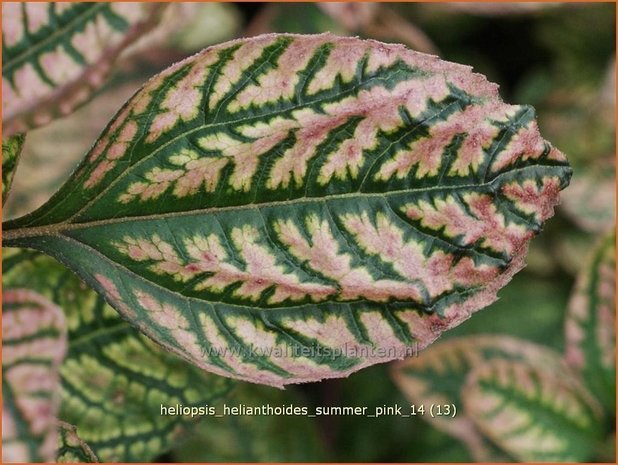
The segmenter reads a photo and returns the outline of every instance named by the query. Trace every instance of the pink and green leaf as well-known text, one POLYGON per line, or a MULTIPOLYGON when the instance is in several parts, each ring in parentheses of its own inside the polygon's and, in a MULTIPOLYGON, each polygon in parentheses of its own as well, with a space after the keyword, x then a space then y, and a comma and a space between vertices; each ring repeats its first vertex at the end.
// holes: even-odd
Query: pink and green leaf
POLYGON ((163 4, 131 3, 6 2, 2 4, 3 55, 2 70, 2 107, 3 131, 5 137, 26 131, 30 128, 45 125, 54 118, 65 115, 87 101, 105 81, 116 59, 123 49, 155 25, 163 4))
MULTIPOLYGON (((192 429, 197 418, 189 415, 161 415, 161 405, 166 407, 180 405, 191 407, 203 406, 222 398, 229 391, 231 383, 227 379, 207 374, 168 353, 139 333, 127 323, 93 291, 89 289, 67 269, 48 257, 32 251, 17 250, 4 254, 3 265, 5 287, 31 285, 64 309, 68 331, 68 350, 66 358, 59 368, 61 379, 59 419, 71 426, 68 430, 60 428, 61 441, 57 459, 75 462, 76 454, 85 460, 89 449, 101 462, 144 462, 153 460, 173 447, 181 437, 192 429)), ((55 439, 52 443, 52 462, 57 444, 55 439)))
POLYGON ((62 310, 42 295, 25 288, 3 288, 2 297, 2 394, 3 398, 2 445, 2 462, 50 462, 54 460, 57 440, 56 417, 59 406, 59 396, 60 382, 59 369, 66 352, 66 329, 62 310))
POLYGON ((19 134, 2 140, 2 204, 3 206, 8 195, 19 160, 25 140, 25 134, 19 134))
POLYGON ((462 391, 462 399, 466 410, 479 430, 510 455, 523 462, 579 462, 592 460, 594 452, 602 439, 602 412, 600 406, 572 372, 559 365, 553 366, 546 363, 501 359, 494 359, 474 369, 470 374, 462 391))
POLYGON ((476 335, 450 339, 436 344, 422 351, 418 357, 412 357, 391 366, 394 381, 412 404, 456 405, 457 414, 454 418, 425 415, 421 417, 437 428, 454 437, 466 445, 474 461, 512 461, 511 457, 487 440, 475 425, 467 408, 462 402, 463 386, 473 370, 495 359, 506 360, 516 360, 543 364, 549 368, 555 367, 560 368, 560 355, 552 350, 523 340, 504 335, 476 335))
POLYGON ((568 184, 571 171, 564 155, 540 137, 532 108, 503 104, 494 85, 465 67, 392 45, 330 35, 305 36, 276 34, 238 40, 211 47, 155 76, 120 109, 66 185, 38 211, 6 224, 4 236, 7 245, 32 247, 53 255, 78 273, 141 331, 165 347, 208 371, 274 386, 344 376, 363 367, 405 356, 413 345, 421 348, 495 299, 496 293, 523 265, 528 242, 552 214, 561 189, 568 184))
POLYGON ((616 268, 615 231, 603 238, 593 250, 584 268, 580 271, 574 292, 570 300, 565 327, 566 331, 566 361, 579 372, 589 388, 610 411, 614 411, 616 394, 615 337, 616 268))

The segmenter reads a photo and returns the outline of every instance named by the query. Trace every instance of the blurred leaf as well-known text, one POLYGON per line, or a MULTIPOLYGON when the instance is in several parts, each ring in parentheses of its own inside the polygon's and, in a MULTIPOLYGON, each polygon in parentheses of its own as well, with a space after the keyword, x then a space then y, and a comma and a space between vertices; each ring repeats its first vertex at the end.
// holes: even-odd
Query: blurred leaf
MULTIPOLYGON (((486 20, 470 15, 461 14, 448 6, 440 3, 428 2, 411 3, 403 2, 397 2, 390 5, 397 14, 406 20, 415 22, 421 26, 427 33, 438 45, 442 49, 443 45, 448 50, 455 49, 461 46, 461 42, 475 34, 486 20)), ((478 67, 474 65, 475 70, 480 71, 478 67)))
POLYGON ((69 350, 60 370, 62 381, 62 400, 59 418, 76 427, 80 438, 87 443, 98 458, 103 462, 150 461, 172 447, 185 431, 192 427, 196 419, 185 415, 163 415, 160 408, 180 405, 191 407, 203 406, 220 398, 228 392, 230 384, 225 378, 208 375, 161 349, 122 320, 115 311, 91 290, 87 288, 69 271, 49 258, 29 251, 17 251, 4 255, 4 286, 28 285, 43 293, 64 309, 69 332, 69 350))
POLYGON ((590 460, 601 438, 601 411, 599 406, 570 371, 557 364, 553 365, 547 360, 542 361, 537 359, 522 361, 495 359, 475 367, 468 377, 462 393, 463 406, 475 425, 496 444, 520 461, 578 462, 590 460))
POLYGON ((534 106, 540 106, 552 91, 554 87, 554 79, 548 67, 537 67, 527 72, 518 82, 514 91, 514 100, 524 102, 534 106))
MULTIPOLYGON (((156 27, 141 37, 123 52, 123 59, 145 59, 144 55, 151 61, 156 61, 156 55, 167 56, 162 49, 172 49, 183 53, 183 57, 188 53, 192 53, 207 46, 232 38, 239 28, 240 24, 240 18, 236 5, 223 3, 181 2, 173 2, 168 5, 156 27)), ((162 63, 166 66, 172 63, 162 63)))
POLYGON ((325 32, 332 32, 342 35, 358 35, 364 38, 369 38, 392 43, 402 43, 414 50, 426 53, 437 54, 438 50, 428 36, 417 26, 391 9, 380 3, 352 3, 332 2, 315 4, 307 3, 296 3, 290 6, 283 3, 268 4, 249 26, 247 35, 255 35, 267 32, 289 32, 309 34, 325 32))
POLYGON ((414 23, 402 17, 394 11, 384 5, 380 5, 379 9, 373 14, 372 21, 368 23, 361 29, 362 36, 387 42, 404 43, 412 49, 421 52, 436 55, 440 54, 438 48, 424 31, 414 23))
MULTIPOLYGON (((400 462, 468 462, 472 460, 466 448, 458 441, 453 441, 451 437, 423 421, 420 417, 381 416, 376 418, 364 418, 353 416, 333 416, 320 419, 319 428, 324 431, 330 445, 336 452, 335 459, 345 462, 381 462, 385 463, 400 462)), ((318 405, 348 405, 368 407, 369 412, 386 404, 396 404, 408 409, 409 403, 389 376, 390 364, 372 366, 341 380, 324 380, 319 386, 323 396, 318 400, 318 405)))
POLYGON ((330 2, 326 3, 320 3, 316 5, 320 8, 336 21, 345 29, 351 32, 360 32, 373 21, 381 5, 377 3, 367 2, 330 2))
POLYGON ((10 190, 13 179, 22 151, 23 146, 25 139, 25 134, 20 134, 2 140, 2 205, 4 205, 7 196, 10 190))
POLYGON ((502 3, 480 2, 453 2, 451 3, 446 3, 442 6, 461 12, 482 16, 499 16, 522 15, 536 13, 548 8, 554 8, 560 6, 561 2, 506 2, 502 3))
POLYGON ((615 412, 616 380, 615 353, 615 333, 616 267, 615 232, 604 238, 594 249, 584 268, 580 272, 574 292, 570 302, 566 323, 566 361, 580 372, 588 387, 607 408, 611 412, 615 412))
POLYGON ((550 136, 552 141, 569 155, 569 159, 573 166, 575 175, 573 179, 597 176, 604 180, 611 177, 614 170, 609 168, 608 161, 613 166, 615 155, 615 125, 613 119, 609 120, 607 116, 607 103, 602 100, 598 88, 588 88, 584 86, 570 87, 559 87, 554 84, 553 89, 539 105, 539 126, 550 136))
POLYGON ((3 131, 5 137, 48 123, 56 117, 68 114, 91 97, 94 90, 102 85, 110 71, 115 60, 125 47, 156 24, 159 14, 166 4, 124 3, 86 3, 10 2, 4 4, 2 9, 3 49, 2 71, 3 81, 3 131))
MULTIPOLYGON (((501 83, 500 93, 506 98, 512 99, 512 89, 518 85, 520 78, 534 68, 547 66, 548 54, 539 47, 533 34, 535 21, 539 15, 506 15, 482 16, 462 13, 456 10, 457 6, 451 3, 424 2, 413 5, 402 3, 393 4, 402 15, 423 30, 441 52, 440 56, 446 59, 471 65, 478 72, 487 75, 490 80, 501 83)), ((518 99, 517 102, 534 103, 518 99)), ((484 4, 490 8, 494 4, 484 4)), ((464 9, 466 5, 461 4, 464 9)))
POLYGON ((615 53, 615 29, 616 5, 612 3, 583 3, 567 5, 560 9, 556 9, 546 12, 543 20, 536 23, 536 38, 548 51, 552 60, 556 79, 554 84, 558 87, 581 85, 594 89, 600 85, 608 62, 615 53))
MULTIPOLYGON (((201 419, 193 434, 172 454, 175 460, 181 462, 317 462, 324 460, 323 448, 321 444, 314 419, 301 415, 226 415, 220 418, 208 416, 201 419)), ((239 382, 226 401, 226 405, 233 407, 237 406, 262 408, 266 406, 278 407, 291 406, 301 407, 305 405, 301 397, 297 395, 293 387, 282 390, 239 382)), ((221 413, 223 407, 219 404, 217 413, 221 413)))
MULTIPOLYGON (((556 141, 572 154, 575 170, 570 189, 562 195, 562 205, 560 210, 582 229, 591 232, 607 232, 615 225, 616 190, 615 169, 615 71, 605 71, 605 82, 597 89, 586 92, 580 88, 577 92, 556 93, 553 98, 548 100, 548 109, 544 111, 543 124, 556 137, 556 141), (612 93, 608 88, 614 89, 612 93)), ((615 69, 615 58, 609 61, 615 69)))
POLYGON ((65 322, 61 309, 45 297, 29 289, 3 285, 2 302, 2 462, 50 462, 54 460, 57 438, 56 421, 59 401, 59 367, 65 355, 67 344, 65 322))
POLYGON ((608 435, 607 435, 602 445, 597 451, 596 457, 594 458, 594 462, 601 462, 616 463, 616 433, 615 429, 608 435))
POLYGON ((57 454, 56 462, 61 463, 93 463, 98 462, 98 459, 89 446, 78 436, 76 427, 65 422, 59 421, 58 423, 60 439, 60 443, 57 454))
POLYGON ((616 208, 616 185, 614 156, 598 163, 598 168, 590 167, 586 170, 575 173, 569 189, 561 196, 562 200, 561 209, 570 219, 582 229, 589 232, 607 232, 614 227, 616 220, 615 214, 616 208))
POLYGON ((599 92, 599 100, 601 104, 601 109, 609 126, 615 121, 616 99, 616 56, 614 55, 607 65, 604 79, 599 92))
MULTIPOLYGON (((177 47, 186 52, 193 52, 210 45, 232 38, 238 31, 240 24, 239 12, 234 4, 222 3, 197 3, 198 7, 195 12, 191 12, 186 23, 175 31, 170 40, 171 45, 177 47)), ((188 8, 187 5, 194 5, 185 3, 183 8, 188 8)))
POLYGON ((582 257, 586 257, 597 238, 596 234, 583 231, 562 215, 557 215, 547 231, 548 242, 545 249, 550 252, 563 271, 574 277, 579 273, 582 265, 582 257))
POLYGON ((544 230, 544 233, 540 235, 539 240, 532 241, 529 248, 527 259, 526 274, 529 275, 539 276, 545 279, 552 278, 559 269, 557 261, 551 253, 551 247, 547 244, 553 239, 544 230))
POLYGON ((335 34, 345 35, 349 32, 330 16, 320 9, 318 5, 314 3, 300 3, 288 4, 284 2, 280 3, 267 3, 249 25, 246 31, 246 36, 252 36, 271 32, 288 33, 311 34, 326 32, 331 32, 335 34))
POLYGON ((478 335, 451 339, 435 344, 421 352, 418 357, 413 357, 391 365, 391 372, 396 383, 412 404, 436 405, 455 404, 457 411, 455 418, 425 415, 421 417, 439 429, 462 441, 468 448, 475 461, 509 461, 510 459, 489 443, 477 429, 471 419, 472 414, 461 400, 462 388, 470 372, 494 359, 534 361, 549 367, 561 367, 559 354, 547 348, 505 335, 478 335))

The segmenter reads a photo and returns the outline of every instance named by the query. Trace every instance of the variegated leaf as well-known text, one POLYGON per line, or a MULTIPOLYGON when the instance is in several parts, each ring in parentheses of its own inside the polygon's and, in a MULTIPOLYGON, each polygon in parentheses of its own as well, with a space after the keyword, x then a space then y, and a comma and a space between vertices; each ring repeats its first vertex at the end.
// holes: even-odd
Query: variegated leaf
POLYGON ((495 299, 496 293, 523 265, 527 244, 551 215, 560 190, 567 185, 571 172, 564 155, 540 137, 532 108, 507 105, 498 98, 497 87, 466 67, 391 45, 327 34, 314 36, 266 35, 217 45, 169 68, 149 81, 117 114, 67 184, 35 213, 5 224, 5 245, 33 247, 51 254, 80 274, 142 332, 177 354, 207 370, 232 377, 278 386, 346 375, 365 366, 406 356, 413 344, 421 348, 495 299))
POLYGON ((59 368, 66 351, 66 329, 62 310, 42 295, 28 289, 20 288, 4 288, 2 295, 2 462, 49 462, 54 460, 57 435, 55 418, 58 410, 60 381, 59 368))
POLYGON ((58 422, 60 441, 56 459, 56 463, 95 463, 99 461, 92 450, 78 435, 76 427, 65 422, 58 422))
POLYGON ((115 60, 125 47, 154 25, 163 5, 125 2, 110 3, 30 2, 2 2, 2 40, 3 44, 2 75, 2 109, 3 131, 6 137, 47 123, 55 117, 67 114, 86 101, 104 82, 115 60))
POLYGON ((436 344, 420 353, 418 357, 409 358, 392 366, 392 372, 395 382, 410 401, 415 404, 455 405, 458 411, 455 417, 434 416, 426 415, 421 417, 441 430, 462 441, 468 448, 475 461, 509 461, 502 451, 496 449, 475 426, 471 419, 471 415, 461 402, 462 388, 471 371, 495 359, 516 360, 539 363, 551 369, 561 369, 560 355, 552 350, 523 340, 504 335, 475 335, 450 339, 436 344))
POLYGON ((616 283, 615 232, 603 239, 595 248, 585 267, 580 271, 574 293, 570 300, 566 324, 566 361, 581 373, 583 378, 590 389, 607 407, 611 411, 615 411, 616 382, 615 339, 616 283))
POLYGON ((4 204, 10 189, 15 171, 19 160, 25 139, 25 135, 19 134, 2 141, 2 206, 4 204))
MULTIPOLYGON (((59 418, 75 427, 79 438, 88 445, 94 455, 104 462, 150 461, 171 448, 194 424, 198 418, 187 415, 166 415, 161 413, 161 407, 201 407, 219 399, 230 390, 230 380, 208 374, 167 353, 145 337, 139 334, 95 293, 83 285, 71 272, 48 257, 30 251, 20 251, 6 255, 3 262, 5 286, 29 285, 41 290, 64 309, 68 328, 69 346, 67 356, 60 368, 62 386, 59 418)), ((69 460, 79 451, 62 447, 59 452, 60 457, 69 460)))
POLYGON ((477 367, 470 375, 463 390, 462 399, 466 410, 478 428, 494 442, 511 455, 524 462, 566 462, 589 461, 602 438, 601 430, 601 410, 599 405, 583 387, 571 371, 558 369, 546 364, 500 359, 495 359, 477 367))

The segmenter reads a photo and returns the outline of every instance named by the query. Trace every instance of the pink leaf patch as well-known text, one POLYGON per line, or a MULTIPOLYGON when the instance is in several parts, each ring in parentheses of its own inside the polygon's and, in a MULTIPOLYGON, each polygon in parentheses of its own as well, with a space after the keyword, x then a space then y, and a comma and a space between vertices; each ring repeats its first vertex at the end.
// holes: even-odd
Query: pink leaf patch
POLYGON ((54 461, 57 442, 56 416, 59 405, 59 366, 64 358, 67 346, 64 317, 61 309, 36 292, 25 289, 5 289, 3 293, 3 416, 2 438, 3 444, 3 462, 19 462, 54 461))

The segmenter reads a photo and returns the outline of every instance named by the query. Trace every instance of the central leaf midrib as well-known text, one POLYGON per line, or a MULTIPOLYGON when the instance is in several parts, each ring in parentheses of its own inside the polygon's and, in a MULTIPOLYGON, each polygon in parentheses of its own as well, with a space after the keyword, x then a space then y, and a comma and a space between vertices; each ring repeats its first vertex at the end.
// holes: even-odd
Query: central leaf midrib
POLYGON ((478 184, 465 184, 450 186, 445 185, 417 188, 409 188, 384 192, 370 193, 356 192, 337 194, 321 197, 305 197, 289 200, 217 207, 212 207, 187 211, 175 211, 156 214, 92 220, 79 223, 72 223, 69 219, 62 222, 40 226, 11 228, 10 222, 4 224, 3 240, 7 241, 32 237, 61 235, 63 232, 107 225, 181 217, 207 215, 230 211, 236 211, 293 205, 306 203, 325 202, 343 199, 352 199, 356 197, 369 198, 383 198, 407 193, 411 194, 445 190, 480 190, 489 188, 494 184, 499 184, 500 178, 513 173, 541 167, 550 167, 562 168, 562 166, 549 164, 536 164, 522 167, 502 173, 489 182, 478 184))
MULTIPOLYGON (((485 414, 489 417, 495 417, 502 407, 506 408, 517 409, 529 412, 535 412, 536 415, 540 415, 544 422, 539 422, 539 417, 535 418, 537 423, 544 423, 547 429, 551 429, 551 423, 555 422, 556 418, 560 418, 564 429, 569 429, 571 434, 585 434, 590 435, 591 428, 579 426, 576 415, 570 415, 570 412, 564 409, 560 410, 560 405, 554 401, 544 402, 546 399, 543 392, 537 397, 532 397, 528 396, 517 386, 506 385, 490 378, 480 381, 484 386, 482 387, 485 392, 492 390, 503 396, 503 403, 497 408, 485 414)), ((588 419, 593 418, 590 407, 576 393, 572 393, 572 397, 582 405, 584 411, 581 416, 588 416, 588 419)), ((541 379, 538 386, 542 389, 543 387, 541 379)))

